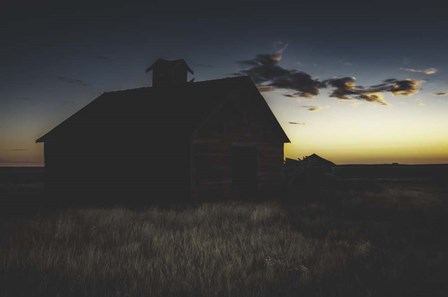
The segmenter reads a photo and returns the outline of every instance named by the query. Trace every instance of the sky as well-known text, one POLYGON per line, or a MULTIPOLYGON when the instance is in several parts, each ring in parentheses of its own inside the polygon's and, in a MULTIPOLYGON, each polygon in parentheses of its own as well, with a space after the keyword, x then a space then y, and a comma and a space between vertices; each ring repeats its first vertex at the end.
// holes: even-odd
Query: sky
POLYGON ((0 16, 0 166, 43 166, 43 144, 34 141, 104 92, 109 91, 151 86, 151 76, 144 70, 158 58, 173 59, 184 58, 194 71, 195 82, 248 74, 256 84, 291 141, 285 148, 285 157, 298 158, 316 153, 338 164, 368 163, 377 164, 398 162, 409 164, 448 163, 448 19, 445 10, 427 2, 419 4, 382 2, 367 4, 359 2, 320 2, 231 0, 222 2, 204 1, 120 1, 78 1, 74 2, 17 0, 3 2, 0 16))

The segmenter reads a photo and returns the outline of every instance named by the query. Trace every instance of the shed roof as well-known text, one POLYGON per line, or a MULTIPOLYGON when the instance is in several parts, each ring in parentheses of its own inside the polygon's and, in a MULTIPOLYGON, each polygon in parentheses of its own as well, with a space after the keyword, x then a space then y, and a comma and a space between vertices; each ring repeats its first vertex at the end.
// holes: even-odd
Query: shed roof
POLYGON ((248 76, 237 77, 191 83, 166 89, 148 87, 104 93, 87 105, 37 140, 35 142, 45 142, 81 138, 86 135, 118 139, 131 136, 136 127, 145 127, 145 133, 153 137, 165 137, 167 133, 174 136, 186 135, 191 136, 197 127, 219 106, 227 100, 236 96, 247 96, 247 90, 252 88, 256 95, 260 97, 260 105, 266 116, 269 125, 273 127, 283 142, 290 142, 264 99, 248 76))
POLYGON ((331 167, 336 165, 332 162, 326 159, 321 157, 318 155, 314 153, 311 155, 306 157, 301 161, 307 164, 309 166, 326 166, 331 167))

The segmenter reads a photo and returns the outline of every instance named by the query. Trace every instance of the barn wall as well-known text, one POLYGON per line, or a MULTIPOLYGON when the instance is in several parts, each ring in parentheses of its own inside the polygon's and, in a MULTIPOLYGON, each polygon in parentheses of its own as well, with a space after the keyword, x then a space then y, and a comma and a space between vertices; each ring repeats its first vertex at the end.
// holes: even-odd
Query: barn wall
POLYGON ((200 196, 205 195, 216 195, 217 192, 223 196, 229 196, 231 192, 231 178, 230 155, 231 144, 226 141, 219 141, 211 139, 207 140, 197 140, 192 142, 192 149, 191 184, 192 192, 200 196))
POLYGON ((257 156, 257 187, 258 191, 276 191, 280 189, 284 186, 284 177, 283 164, 284 160, 283 143, 271 139, 257 127, 253 127, 243 126, 221 128, 213 129, 213 126, 207 127, 208 132, 204 133, 192 140, 192 154, 191 183, 193 191, 196 195, 211 195, 219 200, 222 196, 227 197, 235 196, 232 178, 232 146, 248 146, 256 148, 257 156))
POLYGON ((284 187, 284 176, 283 165, 284 159, 283 144, 285 140, 279 133, 278 124, 272 116, 269 109, 258 91, 249 89, 235 90, 234 100, 230 100, 214 112, 195 133, 192 139, 192 187, 195 192, 204 192, 213 191, 219 194, 230 196, 234 195, 234 187, 232 187, 232 145, 254 146, 257 151, 257 190, 262 191, 274 190, 284 187))
MULTIPOLYGON (((228 140, 224 142, 209 140, 193 141, 192 154, 192 188, 195 192, 206 191, 220 191, 221 194, 228 195, 232 193, 232 181, 231 150, 233 142, 228 140)), ((283 157, 283 144, 261 143, 246 142, 248 145, 255 146, 257 153, 257 187, 259 191, 275 190, 281 188, 284 184, 283 157)), ((244 142, 238 142, 239 145, 244 145, 244 142)))
POLYGON ((147 142, 143 141, 138 143, 120 142, 66 142, 45 142, 45 156, 46 188, 52 192, 74 193, 79 192, 97 193, 97 192, 121 195, 124 200, 140 194, 148 201, 160 202, 160 200, 177 199, 187 199, 189 194, 189 164, 190 158, 189 143, 175 142, 165 144, 151 141, 147 142))
POLYGON ((258 152, 258 175, 259 185, 258 189, 264 191, 276 190, 281 188, 284 184, 285 180, 283 162, 284 164, 284 154, 283 143, 278 143, 262 142, 257 144, 258 152))

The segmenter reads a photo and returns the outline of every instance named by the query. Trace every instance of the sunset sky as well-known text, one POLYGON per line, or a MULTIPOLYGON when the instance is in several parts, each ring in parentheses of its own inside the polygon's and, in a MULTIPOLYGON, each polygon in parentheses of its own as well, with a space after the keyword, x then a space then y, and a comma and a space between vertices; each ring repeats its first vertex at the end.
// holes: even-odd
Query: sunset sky
POLYGON ((195 72, 195 81, 223 78, 239 74, 251 76, 256 83, 263 86, 263 95, 292 142, 284 147, 286 157, 296 158, 316 153, 338 164, 357 163, 448 163, 448 18, 443 11, 417 6, 395 5, 379 2, 367 9, 348 3, 346 8, 337 3, 327 5, 281 1, 226 1, 220 4, 200 1, 166 1, 129 4, 126 0, 117 5, 110 1, 99 3, 78 1, 70 5, 48 0, 36 1, 21 0, 4 4, 0 15, 0 166, 43 166, 43 144, 35 144, 36 139, 104 92, 152 85, 150 76, 144 70, 158 58, 173 59, 184 58, 195 72))

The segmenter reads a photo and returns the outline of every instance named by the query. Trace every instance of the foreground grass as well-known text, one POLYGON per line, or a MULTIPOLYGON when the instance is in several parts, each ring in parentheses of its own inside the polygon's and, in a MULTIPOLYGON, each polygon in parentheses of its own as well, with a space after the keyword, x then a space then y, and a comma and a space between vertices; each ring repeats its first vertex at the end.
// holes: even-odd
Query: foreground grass
POLYGON ((378 207, 368 201, 378 200, 378 192, 356 196, 350 197, 331 205, 309 203, 292 207, 272 203, 254 204, 235 203, 221 204, 205 204, 199 207, 179 210, 154 208, 138 211, 126 209, 89 209, 67 210, 49 215, 9 221, 3 224, 0 246, 0 296, 268 296, 446 296, 445 280, 448 270, 446 235, 448 224, 446 208, 440 205, 423 208, 396 206, 378 207))

